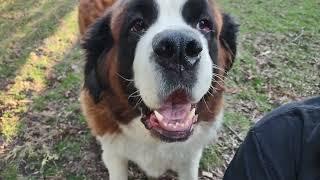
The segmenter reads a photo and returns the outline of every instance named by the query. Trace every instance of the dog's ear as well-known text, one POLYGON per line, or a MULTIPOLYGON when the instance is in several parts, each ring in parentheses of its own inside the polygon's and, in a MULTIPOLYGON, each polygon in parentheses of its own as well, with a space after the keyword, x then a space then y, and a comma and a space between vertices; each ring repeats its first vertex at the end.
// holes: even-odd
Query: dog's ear
MULTIPOLYGON (((98 19, 90 28, 87 33, 86 33, 82 42, 82 47, 85 51, 86 55, 85 78, 84 88, 88 89, 90 94, 94 99, 96 103, 99 102, 101 95, 102 91, 108 88, 108 84, 106 83, 106 79, 103 79, 103 77, 99 76, 101 69, 100 65, 105 65, 104 61, 106 61, 105 57, 106 57, 108 52, 110 51, 113 46, 113 39, 110 25, 111 17, 112 16, 108 15, 98 19)), ((103 67, 106 68, 108 67, 103 67)))
POLYGON ((220 39, 220 42, 226 54, 227 61, 226 62, 226 72, 230 70, 232 66, 236 56, 237 52, 237 39, 239 28, 239 24, 236 23, 232 17, 228 14, 223 13, 223 17, 222 15, 223 20, 223 24, 221 32, 219 39, 220 39))

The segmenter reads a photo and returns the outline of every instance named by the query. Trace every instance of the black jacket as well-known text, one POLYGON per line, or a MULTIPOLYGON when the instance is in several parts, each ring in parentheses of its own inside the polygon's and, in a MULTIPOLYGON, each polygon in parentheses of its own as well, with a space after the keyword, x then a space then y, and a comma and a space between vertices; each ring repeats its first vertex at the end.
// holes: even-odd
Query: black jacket
POLYGON ((320 180, 320 96, 306 101, 288 104, 277 109, 266 116, 253 127, 249 132, 244 142, 240 147, 234 158, 225 173, 224 180, 320 180))

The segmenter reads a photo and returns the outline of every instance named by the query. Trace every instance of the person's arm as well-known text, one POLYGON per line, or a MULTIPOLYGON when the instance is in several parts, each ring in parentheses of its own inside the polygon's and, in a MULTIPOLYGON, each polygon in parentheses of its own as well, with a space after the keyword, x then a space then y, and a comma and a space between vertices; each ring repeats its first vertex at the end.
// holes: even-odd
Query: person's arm
POLYGON ((303 133, 304 122, 299 114, 293 109, 287 107, 285 108, 281 108, 274 111, 263 119, 254 127, 250 130, 245 140, 238 150, 234 158, 230 164, 224 176, 224 180, 297 180, 297 165, 299 164, 301 151, 301 145, 303 133))
POLYGON ((275 110, 266 116, 253 127, 248 134, 245 140, 238 150, 234 158, 230 164, 224 176, 224 180, 320 180, 320 97, 316 97, 305 101, 288 104, 275 110))
POLYGON ((225 174, 224 179, 225 180, 257 180, 257 177, 259 177, 259 180, 271 180, 269 169, 266 165, 265 162, 264 157, 261 151, 261 148, 257 139, 252 131, 250 131, 247 136, 244 142, 238 150, 234 158, 228 168, 225 174))

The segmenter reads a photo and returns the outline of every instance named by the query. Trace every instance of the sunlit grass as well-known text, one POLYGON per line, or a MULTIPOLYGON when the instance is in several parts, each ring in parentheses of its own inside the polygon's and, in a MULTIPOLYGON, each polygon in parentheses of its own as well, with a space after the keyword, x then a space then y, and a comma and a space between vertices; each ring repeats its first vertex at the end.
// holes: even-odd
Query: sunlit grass
MULTIPOLYGON (((0 121, 2 126, 1 133, 9 140, 17 135, 19 127, 22 122, 21 119, 28 108, 27 106, 32 102, 32 97, 35 97, 47 88, 47 76, 50 72, 53 66, 63 59, 63 57, 73 46, 77 40, 76 10, 74 10, 59 20, 56 33, 52 27, 50 27, 53 34, 49 37, 45 39, 39 44, 42 46, 31 51, 25 62, 17 72, 12 84, 9 88, 9 90, 0 94, 0 101, 4 103, 5 112, 0 121), (5 108, 10 107, 12 108, 5 108)), ((32 41, 29 41, 25 48, 33 47, 32 41)), ((38 32, 48 34, 47 30, 42 28, 43 31, 38 32)), ((75 3, 69 3, 70 7, 75 3)), ((48 27, 54 25, 50 23, 48 27)))

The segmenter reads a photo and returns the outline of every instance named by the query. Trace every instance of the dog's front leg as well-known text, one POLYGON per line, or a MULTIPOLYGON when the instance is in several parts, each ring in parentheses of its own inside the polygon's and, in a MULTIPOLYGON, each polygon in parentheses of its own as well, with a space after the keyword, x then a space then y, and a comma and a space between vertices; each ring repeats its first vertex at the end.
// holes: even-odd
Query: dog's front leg
POLYGON ((108 170, 109 174, 109 180, 127 180, 128 178, 128 160, 112 153, 108 153, 107 151, 104 151, 103 156, 103 160, 108 170))
POLYGON ((198 173, 199 163, 201 158, 202 152, 202 150, 197 151, 199 152, 193 153, 187 158, 185 159, 184 163, 182 163, 178 170, 178 172, 179 180, 198 180, 198 173))

